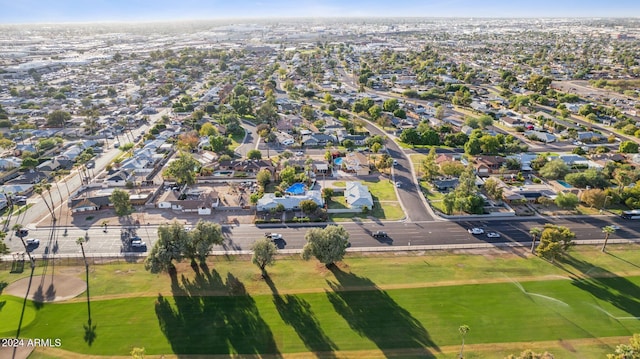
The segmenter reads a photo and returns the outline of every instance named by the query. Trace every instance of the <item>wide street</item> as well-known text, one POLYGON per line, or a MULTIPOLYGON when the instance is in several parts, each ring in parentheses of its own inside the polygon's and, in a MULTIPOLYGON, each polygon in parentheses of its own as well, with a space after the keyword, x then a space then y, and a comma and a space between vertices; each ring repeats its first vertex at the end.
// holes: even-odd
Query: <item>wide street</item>
MULTIPOLYGON (((578 216, 569 218, 532 218, 490 219, 471 221, 453 221, 409 222, 405 221, 389 222, 350 222, 342 223, 350 234, 351 250, 358 251, 364 248, 378 250, 394 247, 400 250, 417 249, 421 246, 460 245, 474 246, 479 244, 513 242, 527 246, 531 241, 529 229, 535 227, 542 228, 547 222, 566 226, 576 233, 576 240, 581 241, 588 240, 601 241, 605 238, 601 228, 614 223, 622 228, 609 238, 612 242, 618 239, 637 240, 640 236, 640 221, 626 220, 610 216, 596 216, 586 217, 578 216), (495 231, 501 234, 501 238, 489 238, 485 235, 470 235, 466 229, 478 226, 486 231, 495 231), (385 231, 389 238, 373 238, 372 233, 379 230, 385 231)), ((77 237, 89 237, 84 249, 88 255, 98 255, 121 254, 123 250, 119 227, 109 227, 106 233, 100 228, 95 227, 88 230, 69 228, 58 227, 30 229, 29 237, 39 238, 42 244, 32 252, 38 257, 47 254, 63 254, 80 255, 80 249, 76 242, 77 237)), ((306 242, 304 236, 308 228, 316 225, 288 225, 284 227, 277 225, 252 225, 230 226, 225 225, 222 230, 226 239, 223 246, 215 247, 214 251, 248 251, 254 241, 263 237, 266 231, 283 234, 283 240, 277 242, 279 249, 300 250, 306 242)), ((144 240, 150 249, 157 238, 157 225, 144 226, 136 229, 136 234, 144 240)), ((23 251, 22 245, 16 236, 6 242, 8 243, 13 253, 23 251)))

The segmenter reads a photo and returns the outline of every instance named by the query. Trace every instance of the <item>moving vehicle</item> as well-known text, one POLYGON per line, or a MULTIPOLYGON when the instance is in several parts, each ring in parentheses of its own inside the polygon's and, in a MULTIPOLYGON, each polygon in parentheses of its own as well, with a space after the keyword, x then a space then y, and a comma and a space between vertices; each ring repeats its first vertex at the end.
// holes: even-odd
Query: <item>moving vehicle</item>
POLYGON ((297 156, 302 156, 305 154, 301 151, 299 151, 294 154, 297 156))
POLYGON ((372 233, 372 236, 375 238, 384 238, 388 236, 386 232, 378 230, 378 231, 372 233))
POLYGON ((499 233, 495 232, 489 232, 485 235, 489 238, 499 238, 502 236, 499 233))
POLYGON ((629 210, 627 211, 623 211, 622 216, 622 218, 629 219, 640 219, 640 210, 629 210))
POLYGON ((468 233, 475 235, 484 234, 484 230, 480 228, 474 227, 476 228, 472 228, 468 229, 468 233))
POLYGON ((395 186, 399 188, 401 187, 401 182, 397 181, 399 182, 395 182, 395 186))
POLYGON ((134 248, 139 248, 146 247, 146 243, 140 240, 135 240, 131 242, 131 247, 134 248))
POLYGON ((622 228, 617 225, 613 224, 608 227, 610 227, 614 229, 615 230, 619 230, 622 228))
POLYGON ((30 239, 26 239, 25 242, 27 245, 28 246, 38 246, 40 243, 39 239, 33 238, 28 238, 30 239))
POLYGON ((273 241, 277 240, 281 240, 283 238, 282 235, 282 234, 277 233, 273 233, 267 232, 266 234, 265 232, 265 237, 270 239, 273 241))

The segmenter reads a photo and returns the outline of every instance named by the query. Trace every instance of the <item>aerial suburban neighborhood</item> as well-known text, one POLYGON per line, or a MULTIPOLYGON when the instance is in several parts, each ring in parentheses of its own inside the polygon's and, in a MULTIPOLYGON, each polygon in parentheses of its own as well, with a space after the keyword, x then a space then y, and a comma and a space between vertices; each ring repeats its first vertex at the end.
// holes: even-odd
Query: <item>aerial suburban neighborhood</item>
POLYGON ((354 357, 495 358, 607 358, 639 358, 640 296, 640 171, 640 23, 637 18, 553 18, 538 19, 344 18, 87 24, 1 25, 0 42, 0 259, 0 336, 13 337, 0 357, 143 356, 220 355, 232 357, 354 357), (77 329, 44 329, 65 311, 76 311, 77 329), (119 333, 109 328, 108 315, 129 316, 134 329, 119 333), (470 301, 421 309, 416 302, 468 297, 470 301), (115 300, 129 290, 133 304, 119 315, 115 300), (51 338, 47 345, 21 345, 20 338, 51 338), (506 313, 479 314, 485 307, 504 305, 506 313), (541 317, 539 325, 524 307, 532 305, 541 317), (123 280, 123 293, 106 282, 123 280), (618 355, 622 347, 631 347, 635 356, 618 355))

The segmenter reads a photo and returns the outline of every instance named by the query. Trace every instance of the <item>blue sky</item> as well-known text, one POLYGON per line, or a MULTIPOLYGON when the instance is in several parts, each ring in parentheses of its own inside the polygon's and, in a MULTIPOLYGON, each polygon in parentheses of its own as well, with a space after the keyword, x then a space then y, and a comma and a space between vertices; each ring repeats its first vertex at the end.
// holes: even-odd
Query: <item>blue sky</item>
POLYGON ((640 0, 634 0, 496 0, 296 0, 0 0, 0 23, 69 22, 136 21, 237 18, 291 17, 337 17, 356 16, 377 17, 400 16, 438 17, 640 17, 640 0))

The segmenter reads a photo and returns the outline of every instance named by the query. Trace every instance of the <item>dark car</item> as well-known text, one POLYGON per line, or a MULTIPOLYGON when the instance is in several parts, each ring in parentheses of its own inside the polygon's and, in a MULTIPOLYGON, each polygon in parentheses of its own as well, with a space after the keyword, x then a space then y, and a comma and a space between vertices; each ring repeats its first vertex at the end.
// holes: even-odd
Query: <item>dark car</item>
POLYGON ((16 230, 15 235, 18 237, 22 238, 28 236, 29 232, 28 229, 23 228, 21 229, 16 230))
POLYGON ((375 238, 383 238, 388 237, 387 233, 383 231, 375 231, 377 232, 373 232, 372 235, 375 238))

